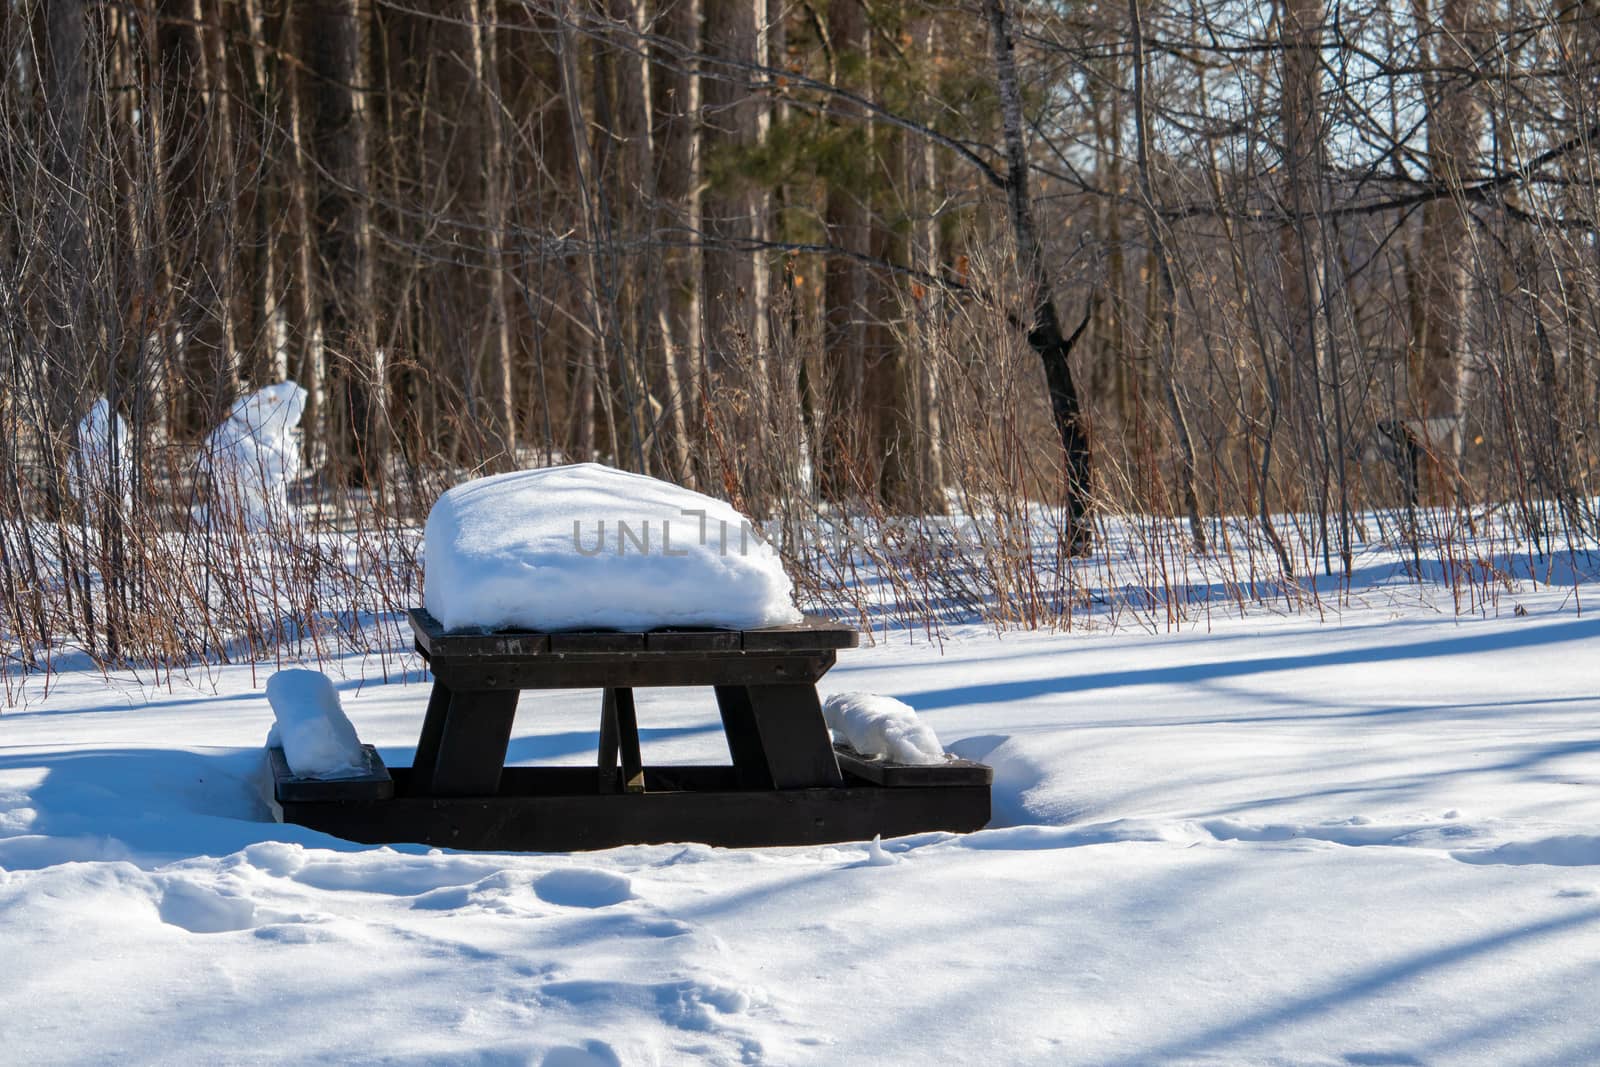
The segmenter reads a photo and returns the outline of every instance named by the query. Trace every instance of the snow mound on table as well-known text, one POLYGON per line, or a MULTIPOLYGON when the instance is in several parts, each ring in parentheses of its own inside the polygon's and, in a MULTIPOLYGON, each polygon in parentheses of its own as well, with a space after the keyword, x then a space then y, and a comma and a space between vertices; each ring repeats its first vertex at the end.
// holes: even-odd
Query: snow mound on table
POLYGON ((933 730, 919 719, 910 706, 896 699, 863 692, 847 692, 828 696, 823 707, 824 717, 830 729, 859 754, 901 764, 932 765, 946 763, 945 752, 933 730))
POLYGON ((337 692, 328 678, 318 671, 295 669, 277 672, 267 681, 266 694, 277 721, 268 738, 268 746, 281 745, 290 770, 299 778, 338 778, 359 776, 367 771, 366 755, 353 726, 342 709, 337 692))
POLYGON ((774 550, 760 539, 748 521, 725 502, 655 479, 588 463, 498 475, 464 483, 443 494, 430 512, 425 529, 425 607, 446 628, 643 631, 668 626, 708 626, 746 629, 800 621, 792 600, 792 584, 774 550))

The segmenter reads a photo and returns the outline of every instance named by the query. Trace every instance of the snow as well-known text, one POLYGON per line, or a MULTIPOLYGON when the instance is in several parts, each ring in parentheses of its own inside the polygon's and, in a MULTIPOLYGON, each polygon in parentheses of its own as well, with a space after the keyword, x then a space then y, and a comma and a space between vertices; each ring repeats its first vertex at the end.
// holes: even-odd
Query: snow
POLYGON ((306 778, 336 778, 357 776, 367 772, 366 756, 353 725, 344 712, 332 681, 321 672, 303 669, 277 671, 266 683, 265 694, 275 718, 275 724, 267 742, 268 747, 281 746, 290 769, 296 776, 306 778))
POLYGON ((925 765, 945 763, 945 752, 932 729, 919 720, 914 709, 899 700, 869 693, 845 692, 829 696, 823 703, 823 713, 829 727, 838 738, 862 755, 902 764, 925 765))
POLYGON ((753 628, 799 621, 790 580, 777 555, 729 504, 669 483, 591 463, 520 471, 464 482, 441 495, 426 522, 424 601, 429 611, 446 629, 609 629, 639 631, 667 627, 753 628))
POLYGON ((90 515, 97 514, 107 500, 118 499, 125 510, 131 507, 132 457, 127 426, 112 409, 108 400, 101 396, 78 423, 74 452, 68 466, 69 490, 90 515))
MULTIPOLYGON (((0 1044, 9 1063, 320 1062, 619 1064, 1019 1063, 1026 1064, 1566 1065, 1600 1062, 1594 979, 1600 962, 1600 620, 1576 612, 1572 590, 1522 591, 1486 618, 1396 608, 1379 596, 1340 615, 1218 621, 1209 632, 1005 635, 952 627, 942 647, 903 636, 843 654, 824 684, 899 695, 956 754, 995 766, 996 820, 982 832, 773 850, 650 845, 574 855, 509 855, 361 846, 270 820, 259 741, 273 714, 249 663, 156 689, 147 675, 65 671, 0 716, 0 932, 9 980, 0 984, 0 1044)), ((408 762, 428 696, 421 671, 381 678, 372 658, 328 662, 351 720, 393 766, 408 762)), ((727 753, 710 693, 679 689, 638 691, 642 741, 650 763, 725 762, 727 753)), ((524 700, 510 748, 516 762, 593 765, 599 694, 555 691, 524 700)))
POLYGON ((307 401, 307 391, 291 380, 263 388, 236 401, 228 417, 207 439, 202 461, 213 482, 214 499, 221 515, 257 530, 290 517, 287 489, 301 474, 299 422, 307 401))

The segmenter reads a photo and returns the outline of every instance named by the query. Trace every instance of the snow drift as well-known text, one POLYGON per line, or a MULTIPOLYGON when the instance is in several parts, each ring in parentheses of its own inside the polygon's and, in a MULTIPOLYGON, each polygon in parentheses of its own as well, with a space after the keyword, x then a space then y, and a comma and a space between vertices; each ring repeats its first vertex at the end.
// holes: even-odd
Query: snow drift
POLYGON ((207 439, 203 463, 212 480, 215 501, 220 510, 254 529, 289 516, 288 487, 301 473, 299 422, 305 408, 308 392, 293 381, 284 381, 243 397, 233 405, 229 417, 207 439))
POLYGON ((68 466, 69 491, 90 515, 97 514, 107 501, 118 500, 125 511, 131 507, 132 460, 127 425, 115 414, 105 396, 96 401, 78 424, 76 434, 76 446, 68 466))
POLYGON ((919 719, 910 706, 896 699, 868 693, 847 692, 828 696, 823 707, 824 718, 835 735, 860 754, 902 764, 931 765, 944 763, 946 759, 944 750, 933 730, 919 719))
POLYGON ((792 584, 775 552, 758 537, 748 521, 727 503, 656 479, 591 463, 503 474, 464 483, 441 495, 426 521, 424 598, 427 609, 447 628, 560 630, 592 628, 640 631, 669 626, 759 627, 800 621, 792 600, 792 584))
POLYGON ((268 738, 268 747, 281 746, 290 769, 296 776, 310 778, 336 778, 357 776, 367 771, 366 755, 353 726, 343 710, 337 692, 328 678, 319 672, 302 668, 276 672, 267 682, 266 695, 277 722, 268 738))

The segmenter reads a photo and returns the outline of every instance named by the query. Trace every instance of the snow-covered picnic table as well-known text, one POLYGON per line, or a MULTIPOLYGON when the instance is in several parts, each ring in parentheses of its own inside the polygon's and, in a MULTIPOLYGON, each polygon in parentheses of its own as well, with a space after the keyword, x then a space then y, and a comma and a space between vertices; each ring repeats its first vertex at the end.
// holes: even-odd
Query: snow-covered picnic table
POLYGON ((968 831, 981 828, 990 818, 990 770, 957 759, 936 765, 901 765, 865 758, 833 745, 815 687, 840 650, 857 645, 854 629, 818 619, 748 630, 706 630, 450 633, 424 609, 412 609, 417 650, 428 662, 435 678, 412 767, 381 772, 393 789, 375 794, 369 780, 319 783, 317 794, 301 799, 279 787, 284 818, 366 843, 416 842, 461 848, 550 851, 608 847, 619 844, 697 841, 730 846, 821 843, 935 830, 968 831), (712 686, 732 759, 731 765, 645 766, 641 756, 633 688, 643 686, 712 686), (602 688, 597 766, 505 767, 513 720, 522 690, 602 688), (349 795, 329 794, 348 782, 349 795))
POLYGON ((424 607, 409 612, 417 648, 435 678, 411 767, 311 786, 279 776, 278 798, 286 819, 365 843, 418 842, 452 847, 547 851, 678 840, 730 845, 803 844, 983 827, 990 815, 990 768, 941 756, 905 765, 835 746, 815 687, 842 650, 858 646, 854 628, 795 611, 791 584, 774 552, 754 538, 748 521, 723 502, 656 480, 587 464, 480 479, 445 493, 428 518, 424 607), (522 690, 602 689, 596 767, 506 767, 506 755, 522 690), (722 766, 646 766, 640 753, 635 687, 711 687, 732 761, 722 766))

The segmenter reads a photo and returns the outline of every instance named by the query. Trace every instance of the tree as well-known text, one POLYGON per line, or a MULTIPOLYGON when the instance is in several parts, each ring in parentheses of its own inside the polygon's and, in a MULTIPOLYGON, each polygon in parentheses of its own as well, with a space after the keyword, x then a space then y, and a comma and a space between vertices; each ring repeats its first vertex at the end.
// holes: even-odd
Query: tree
POLYGON ((1428 73, 1425 77, 1428 173, 1433 183, 1449 192, 1424 204, 1418 257, 1421 279, 1419 335, 1415 338, 1411 388, 1413 408, 1421 420, 1420 433, 1413 431, 1430 454, 1446 467, 1443 484, 1459 483, 1464 355, 1472 317, 1469 297, 1474 255, 1470 211, 1463 191, 1472 178, 1483 130, 1483 108, 1477 94, 1475 45, 1480 34, 1479 0, 1442 0, 1437 15, 1429 12, 1427 0, 1414 0, 1414 9, 1428 73))
POLYGON ((1064 459, 1065 550, 1074 554, 1086 554, 1092 549, 1093 533, 1090 521, 1091 467, 1090 447, 1070 364, 1071 351, 1089 322, 1089 314, 1069 336, 1063 329, 1035 220, 1030 190, 1030 167, 1024 131, 1021 87, 1018 79, 1012 24, 1006 0, 985 0, 990 32, 1004 146, 1006 198, 1021 277, 1028 290, 1033 320, 1026 326, 1028 343, 1043 362, 1052 415, 1064 459))
POLYGON ((311 138, 317 173, 314 219, 317 254, 322 268, 319 317, 330 388, 330 460, 339 479, 361 487, 381 487, 386 456, 383 377, 376 335, 370 217, 368 79, 365 24, 359 0, 319 0, 304 9, 305 24, 301 39, 307 50, 307 65, 314 79, 311 138))
MULTIPOLYGON (((738 336, 758 355, 765 351, 768 280, 764 254, 758 245, 766 238, 765 197, 738 172, 738 157, 762 143, 764 105, 761 98, 743 89, 737 80, 719 71, 720 76, 701 78, 701 146, 704 157, 717 163, 717 173, 707 176, 701 199, 701 223, 704 237, 702 297, 704 354, 707 367, 714 375, 730 365, 738 336)), ((758 0, 703 0, 704 20, 701 47, 708 58, 746 65, 762 63, 760 25, 764 7, 758 0)))
POLYGON ((33 382, 42 423, 64 429, 75 422, 74 400, 79 382, 72 368, 87 365, 92 348, 87 335, 90 324, 85 303, 91 291, 87 225, 86 170, 86 126, 88 118, 91 57, 88 46, 85 8, 81 0, 47 4, 45 15, 46 62, 43 70, 50 130, 47 158, 52 181, 49 199, 50 236, 55 256, 50 270, 48 350, 42 355, 40 380, 33 382))
MULTIPOLYGON (((868 255, 871 229, 867 200, 871 182, 871 130, 860 105, 850 98, 838 98, 830 109, 835 124, 830 134, 844 148, 835 152, 826 192, 825 215, 827 243, 841 252, 826 258, 823 295, 824 323, 822 338, 822 404, 818 417, 819 439, 815 442, 818 489, 824 500, 841 501, 862 490, 875 493, 876 485, 857 486, 851 479, 871 471, 870 438, 859 432, 870 417, 867 387, 867 327, 872 313, 868 305, 869 276, 859 257, 868 255)), ((869 67, 866 15, 861 0, 830 0, 827 10, 828 40, 835 83, 869 97, 871 84, 861 84, 869 67)))
POLYGON ((1164 223, 1159 216, 1152 172, 1151 136, 1146 95, 1146 59, 1141 0, 1129 0, 1134 85, 1133 90, 1137 166, 1147 241, 1157 270, 1152 296, 1157 307, 1150 326, 1156 334, 1162 387, 1180 456, 1179 479, 1193 544, 1197 551, 1206 551, 1206 537, 1199 506, 1195 452, 1189 424, 1178 393, 1176 347, 1177 297, 1164 223))
POLYGON ((481 131, 481 165, 469 164, 468 169, 479 186, 476 202, 482 248, 484 326, 483 363, 488 386, 489 422, 501 453, 515 463, 516 425, 513 373, 514 358, 504 246, 508 220, 505 152, 499 70, 495 0, 462 0, 473 94, 477 107, 476 121, 468 124, 481 131))
MULTIPOLYGON (((654 145, 654 230, 665 239, 660 259, 662 281, 657 303, 663 340, 666 414, 671 435, 671 467, 676 477, 691 487, 696 481, 689 430, 697 410, 695 383, 699 380, 702 348, 701 321, 701 267, 699 250, 689 236, 700 233, 700 193, 701 153, 699 124, 700 83, 684 63, 656 48, 657 64, 651 79, 651 133, 654 145)), ((675 55, 693 53, 699 45, 700 0, 663 0, 655 9, 656 29, 675 55)))

